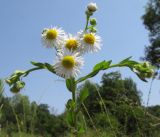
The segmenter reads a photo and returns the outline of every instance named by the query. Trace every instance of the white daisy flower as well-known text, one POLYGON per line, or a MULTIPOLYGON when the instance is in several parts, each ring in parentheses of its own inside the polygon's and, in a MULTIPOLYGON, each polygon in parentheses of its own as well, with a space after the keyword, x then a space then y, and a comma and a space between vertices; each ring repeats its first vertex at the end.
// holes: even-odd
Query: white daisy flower
POLYGON ((80 42, 77 36, 73 36, 70 34, 65 38, 64 47, 66 49, 72 51, 80 52, 81 48, 80 42))
POLYGON ((94 33, 89 33, 81 31, 80 30, 79 35, 80 39, 82 47, 83 47, 84 52, 91 52, 91 53, 99 51, 101 48, 101 37, 97 35, 94 33))
POLYGON ((52 27, 54 28, 45 28, 42 32, 41 36, 42 38, 42 42, 45 47, 49 48, 56 47, 57 49, 61 48, 62 43, 63 45, 65 34, 64 30, 60 29, 62 28, 52 27))
POLYGON ((56 74, 60 76, 66 78, 64 79, 68 79, 72 77, 77 77, 80 72, 80 68, 83 66, 84 62, 82 57, 78 55, 80 54, 78 52, 74 52, 67 50, 62 51, 64 52, 58 52, 57 55, 56 62, 54 66, 54 67, 56 74))

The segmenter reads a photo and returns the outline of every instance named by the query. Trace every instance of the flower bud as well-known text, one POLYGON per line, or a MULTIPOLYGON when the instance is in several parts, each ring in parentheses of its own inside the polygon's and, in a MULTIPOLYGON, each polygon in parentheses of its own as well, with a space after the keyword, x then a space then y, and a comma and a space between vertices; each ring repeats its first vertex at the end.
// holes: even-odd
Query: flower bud
POLYGON ((87 16, 92 16, 94 14, 87 9, 85 12, 87 16))
POLYGON ((17 85, 15 85, 9 90, 13 93, 17 93, 20 92, 20 89, 15 86, 17 85))
POLYGON ((150 63, 146 61, 146 62, 143 63, 143 67, 147 68, 150 67, 150 63))
POLYGON ((154 74, 154 70, 153 69, 149 69, 151 70, 147 72, 146 75, 147 78, 151 78, 154 74))
POLYGON ((22 81, 18 81, 10 88, 12 89, 10 89, 12 93, 16 93, 20 92, 20 91, 25 85, 26 84, 22 81))
POLYGON ((20 89, 24 88, 25 84, 23 81, 18 81, 16 82, 16 86, 19 90, 20 89))
POLYGON ((89 3, 87 7, 88 11, 93 12, 95 12, 97 10, 97 6, 96 3, 89 3))
POLYGON ((94 26, 97 25, 97 22, 95 18, 91 18, 93 19, 90 19, 90 24, 94 26))
POLYGON ((90 32, 95 33, 97 32, 97 29, 93 27, 93 28, 90 29, 90 32))

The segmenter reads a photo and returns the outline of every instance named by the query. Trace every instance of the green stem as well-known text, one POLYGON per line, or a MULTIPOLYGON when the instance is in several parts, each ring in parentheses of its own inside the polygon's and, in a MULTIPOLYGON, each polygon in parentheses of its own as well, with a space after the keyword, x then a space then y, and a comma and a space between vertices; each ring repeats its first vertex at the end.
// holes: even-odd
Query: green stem
POLYGON ((45 69, 45 68, 36 67, 31 69, 30 69, 26 71, 25 72, 24 76, 26 76, 31 72, 36 70, 45 69))
POLYGON ((76 105, 76 100, 75 91, 77 90, 72 90, 72 99, 75 103, 75 106, 73 110, 72 110, 74 114, 73 117, 73 125, 74 127, 73 126, 74 130, 74 135, 77 136, 77 118, 76 107, 77 103, 76 105))
POLYGON ((86 23, 85 30, 83 31, 87 31, 88 27, 89 20, 90 16, 88 15, 86 15, 86 23))

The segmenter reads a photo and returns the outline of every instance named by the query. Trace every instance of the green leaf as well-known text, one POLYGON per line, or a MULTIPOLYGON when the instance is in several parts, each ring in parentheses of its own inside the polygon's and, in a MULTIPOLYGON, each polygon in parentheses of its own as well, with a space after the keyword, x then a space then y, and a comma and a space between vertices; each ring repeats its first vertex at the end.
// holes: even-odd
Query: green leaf
POLYGON ((107 61, 103 61, 95 65, 92 72, 85 76, 80 78, 76 81, 78 83, 83 81, 89 78, 93 77, 97 74, 98 74, 99 71, 108 69, 109 68, 112 61, 111 60, 109 61, 105 62, 107 61))
POLYGON ((71 99, 69 99, 66 105, 66 108, 69 110, 73 110, 75 107, 75 102, 71 99))
POLYGON ((79 98, 82 103, 89 95, 89 92, 87 88, 84 88, 80 93, 80 94, 79 98))
POLYGON ((146 77, 142 77, 140 74, 136 73, 136 74, 142 81, 147 82, 149 82, 144 78, 146 77))
POLYGON ((131 56, 121 61, 120 64, 122 64, 128 61, 133 57, 131 56))
POLYGON ((131 57, 129 57, 123 60, 118 64, 120 67, 124 66, 128 67, 133 68, 134 65, 138 64, 138 62, 131 60, 130 61, 131 57))
POLYGON ((77 83, 79 83, 87 79, 95 76, 99 71, 100 70, 96 71, 93 71, 87 75, 78 79, 76 82, 77 83))
POLYGON ((43 68, 44 68, 44 64, 39 62, 35 62, 31 61, 31 64, 38 67, 43 68))
POLYGON ((82 137, 80 136, 85 133, 86 130, 85 129, 84 125, 80 123, 78 125, 78 137, 82 137))
POLYGON ((74 122, 74 115, 75 115, 73 111, 67 111, 67 117, 66 115, 67 123, 71 126, 73 126, 74 122))
POLYGON ((66 86, 69 91, 74 92, 76 90, 76 86, 77 86, 76 82, 74 78, 69 78, 71 79, 67 79, 66 82, 66 86))
POLYGON ((97 70, 101 71, 99 70, 104 70, 108 68, 109 68, 110 65, 112 61, 111 60, 109 61, 105 62, 107 61, 103 61, 99 63, 94 66, 93 71, 99 71, 97 70))
POLYGON ((43 64, 45 65, 45 69, 46 67, 50 72, 55 73, 54 66, 53 66, 48 63, 43 64))
POLYGON ((26 72, 21 70, 17 70, 12 74, 17 75, 22 75, 26 72))

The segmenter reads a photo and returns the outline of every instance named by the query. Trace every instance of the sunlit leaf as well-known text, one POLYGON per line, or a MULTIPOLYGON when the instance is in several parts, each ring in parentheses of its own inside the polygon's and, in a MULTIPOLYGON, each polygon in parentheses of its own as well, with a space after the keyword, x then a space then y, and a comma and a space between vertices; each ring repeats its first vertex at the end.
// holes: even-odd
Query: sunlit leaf
POLYGON ((100 70, 98 71, 103 70, 104 70, 108 68, 109 68, 110 65, 112 61, 111 60, 109 61, 105 62, 107 61, 103 61, 99 63, 94 66, 93 71, 95 71, 100 70))
POLYGON ((69 91, 74 92, 76 89, 76 82, 74 78, 69 78, 71 79, 67 79, 66 82, 66 86, 69 91))
POLYGON ((82 102, 89 96, 89 92, 87 88, 84 88, 80 93, 79 100, 80 98, 80 102, 82 102))
POLYGON ((93 67, 93 71, 87 75, 78 79, 76 82, 78 83, 83 81, 89 78, 93 77, 97 74, 98 74, 99 71, 108 69, 109 68, 112 61, 111 60, 109 61, 103 61, 97 64, 93 67))
POLYGON ((49 63, 45 63, 44 65, 46 69, 47 68, 50 72, 55 73, 54 66, 50 65, 49 63))
POLYGON ((35 62, 31 61, 31 64, 38 67, 43 68, 44 66, 44 64, 39 62, 35 62))
POLYGON ((71 126, 73 126, 74 122, 74 115, 75 115, 73 111, 68 111, 67 113, 66 120, 67 118, 67 123, 71 126))

